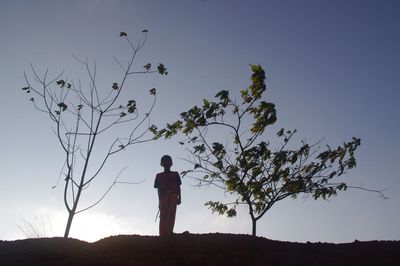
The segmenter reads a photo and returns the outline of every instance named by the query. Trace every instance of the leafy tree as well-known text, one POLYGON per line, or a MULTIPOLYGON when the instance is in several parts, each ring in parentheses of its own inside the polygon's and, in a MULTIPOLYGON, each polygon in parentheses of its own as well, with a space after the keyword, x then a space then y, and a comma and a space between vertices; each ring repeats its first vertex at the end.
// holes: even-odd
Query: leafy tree
POLYGON ((31 68, 34 82, 32 83, 25 72, 26 87, 21 90, 34 95, 30 99, 36 109, 46 114, 53 124, 53 128, 65 155, 65 163, 63 168, 64 182, 64 191, 63 195, 65 206, 68 212, 68 218, 63 237, 68 238, 74 216, 97 205, 106 195, 114 185, 118 183, 119 173, 115 178, 111 185, 93 204, 79 209, 78 205, 83 193, 97 178, 111 156, 114 155, 132 145, 152 140, 152 134, 148 135, 149 131, 149 119, 156 102, 156 88, 151 89, 149 93, 153 100, 147 111, 139 113, 137 102, 133 98, 126 100, 126 93, 122 97, 128 78, 135 74, 143 74, 158 73, 165 76, 168 72, 163 64, 159 64, 154 71, 150 62, 140 69, 134 70, 134 63, 137 56, 144 46, 147 36, 147 30, 143 30, 144 38, 136 44, 130 41, 126 32, 120 32, 120 37, 125 39, 130 47, 130 54, 128 63, 125 67, 120 61, 114 58, 122 72, 122 76, 110 84, 100 87, 97 83, 96 62, 91 63, 86 59, 75 58, 83 67, 86 72, 89 83, 86 87, 80 81, 76 83, 64 77, 64 72, 53 78, 49 78, 48 71, 41 76, 31 64, 31 68), (94 154, 95 148, 103 145, 111 138, 107 149, 103 155, 94 154), (116 132, 110 130, 121 127, 125 125, 125 136, 109 134, 116 132))
POLYGON ((336 148, 328 147, 320 152, 319 142, 309 146, 304 140, 296 149, 290 143, 297 130, 280 129, 276 134, 277 138, 281 140, 281 144, 274 148, 264 137, 265 130, 277 121, 275 104, 262 99, 266 90, 265 79, 265 73, 260 65, 251 65, 252 73, 251 79, 252 83, 247 89, 240 91, 242 101, 238 102, 231 98, 228 90, 221 90, 215 96, 215 101, 204 99, 201 107, 195 106, 187 111, 180 114, 180 119, 163 129, 151 128, 156 138, 164 137, 169 138, 179 133, 186 135, 185 140, 179 143, 187 146, 190 154, 188 161, 192 163, 194 167, 185 173, 191 172, 201 185, 214 185, 231 194, 235 199, 231 202, 210 201, 205 204, 214 212, 232 217, 236 215, 236 207, 243 204, 247 205, 252 222, 252 234, 256 236, 256 223, 274 204, 288 197, 296 198, 300 194, 312 195, 314 199, 326 199, 348 188, 347 184, 335 180, 356 166, 355 152, 361 143, 359 138, 355 138, 336 148), (220 136, 225 129, 228 134, 223 134, 227 141, 216 140, 216 135, 220 136))

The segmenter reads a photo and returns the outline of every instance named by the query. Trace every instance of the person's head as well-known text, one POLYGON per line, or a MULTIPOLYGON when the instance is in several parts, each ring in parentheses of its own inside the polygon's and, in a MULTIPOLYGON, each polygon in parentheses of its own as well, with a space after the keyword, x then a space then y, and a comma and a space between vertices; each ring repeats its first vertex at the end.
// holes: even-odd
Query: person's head
POLYGON ((161 162, 161 166, 165 168, 163 169, 169 170, 171 167, 173 163, 172 162, 172 158, 168 155, 164 155, 163 157, 162 155, 161 162))

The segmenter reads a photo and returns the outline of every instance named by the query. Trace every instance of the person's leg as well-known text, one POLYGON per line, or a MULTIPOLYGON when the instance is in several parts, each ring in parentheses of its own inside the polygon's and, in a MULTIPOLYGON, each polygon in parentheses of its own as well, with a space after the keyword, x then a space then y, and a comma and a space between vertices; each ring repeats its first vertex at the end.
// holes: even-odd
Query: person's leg
POLYGON ((159 202, 160 219, 159 226, 159 235, 162 236, 166 235, 167 231, 167 221, 168 223, 167 214, 168 216, 167 212, 169 203, 167 202, 169 201, 168 197, 165 196, 167 195, 160 195, 159 202))
POLYGON ((168 207, 166 217, 167 217, 166 220, 165 228, 166 232, 164 232, 168 235, 172 235, 173 233, 174 226, 176 214, 176 209, 177 197, 176 193, 169 193, 168 200, 168 207))

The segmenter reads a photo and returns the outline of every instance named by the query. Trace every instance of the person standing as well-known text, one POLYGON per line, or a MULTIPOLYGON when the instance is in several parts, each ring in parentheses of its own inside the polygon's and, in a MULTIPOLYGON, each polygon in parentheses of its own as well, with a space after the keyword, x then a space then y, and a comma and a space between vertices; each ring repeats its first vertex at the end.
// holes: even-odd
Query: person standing
POLYGON ((160 215, 159 232, 159 236, 165 236, 172 235, 175 221, 176 211, 176 207, 181 204, 181 191, 180 187, 181 183, 181 179, 178 172, 171 171, 171 166, 173 165, 172 158, 168 155, 164 155, 161 159, 161 165, 164 169, 164 171, 157 174, 155 179, 154 186, 158 190, 159 206, 160 215))

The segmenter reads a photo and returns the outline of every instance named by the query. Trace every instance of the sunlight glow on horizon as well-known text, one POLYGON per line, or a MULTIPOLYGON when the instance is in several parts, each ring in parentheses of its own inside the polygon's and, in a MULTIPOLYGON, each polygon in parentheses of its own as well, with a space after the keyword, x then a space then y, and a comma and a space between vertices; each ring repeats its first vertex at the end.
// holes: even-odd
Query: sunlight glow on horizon
MULTIPOLYGON (((112 215, 96 212, 87 212, 85 213, 81 213, 76 215, 73 221, 69 237, 78 239, 83 241, 92 242, 114 235, 133 234, 137 234, 144 235, 150 233, 143 230, 143 231, 132 225, 126 223, 112 215)), ((24 218, 33 228, 29 228, 20 221, 17 225, 26 229, 28 233, 34 231, 41 237, 62 237, 64 233, 67 216, 67 212, 64 210, 51 210, 44 208, 37 212, 39 215, 32 218, 33 219, 24 218)), ((19 239, 32 237, 25 234, 19 230, 19 239)))

